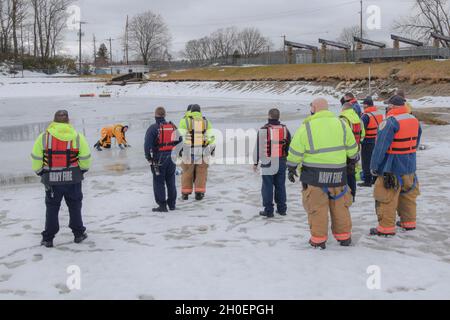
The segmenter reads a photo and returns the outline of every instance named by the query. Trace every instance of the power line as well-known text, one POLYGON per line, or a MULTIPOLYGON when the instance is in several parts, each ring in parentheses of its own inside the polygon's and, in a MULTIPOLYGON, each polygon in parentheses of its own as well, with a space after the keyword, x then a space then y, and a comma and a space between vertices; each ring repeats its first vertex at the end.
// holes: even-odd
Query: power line
POLYGON ((172 25, 172 28, 187 28, 191 27, 214 26, 228 24, 234 24, 251 22, 258 21, 273 20, 301 14, 308 14, 326 10, 333 8, 343 7, 348 5, 357 3, 361 0, 353 0, 334 5, 325 6, 309 10, 293 10, 267 14, 261 15, 245 16, 234 19, 227 19, 220 21, 214 20, 214 22, 188 25, 172 25))

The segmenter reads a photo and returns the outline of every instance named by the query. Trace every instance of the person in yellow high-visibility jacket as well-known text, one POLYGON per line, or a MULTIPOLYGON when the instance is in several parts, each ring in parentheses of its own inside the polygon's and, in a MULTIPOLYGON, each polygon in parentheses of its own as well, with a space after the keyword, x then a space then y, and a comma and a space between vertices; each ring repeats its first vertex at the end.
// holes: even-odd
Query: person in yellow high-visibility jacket
POLYGON ((45 229, 42 233, 42 240, 41 245, 49 248, 53 247, 53 240, 59 229, 59 221, 58 216, 62 199, 64 198, 69 209, 70 221, 69 226, 73 231, 75 243, 80 243, 87 238, 86 229, 83 224, 81 212, 83 195, 82 190, 82 182, 84 175, 89 169, 91 165, 91 154, 90 149, 85 137, 80 133, 77 132, 69 122, 69 117, 68 112, 64 110, 60 110, 55 115, 54 121, 48 127, 45 132, 39 135, 34 144, 31 155, 33 171, 41 178, 41 182, 45 185, 46 193, 45 201, 46 207, 46 216, 45 229))
POLYGON ((203 200, 206 192, 206 188, 208 169, 208 158, 214 155, 215 147, 215 138, 212 129, 211 122, 202 116, 200 105, 192 105, 191 109, 181 121, 179 127, 180 134, 183 138, 182 161, 181 167, 183 171, 182 178, 182 199, 187 201, 189 197, 194 191, 196 200, 203 200))
POLYGON ((325 249, 328 238, 328 211, 331 211, 332 228, 333 234, 342 246, 350 246, 351 240, 352 224, 349 209, 352 204, 352 197, 347 184, 347 159, 355 159, 358 154, 358 146, 351 129, 347 123, 328 110, 328 102, 321 97, 312 102, 311 109, 312 116, 308 117, 296 133, 291 143, 288 158, 289 180, 295 184, 299 166, 301 170, 300 179, 303 185, 303 204, 308 216, 311 232, 310 244, 314 247, 325 249))
POLYGON ((125 135, 129 128, 127 125, 117 124, 112 126, 106 127, 101 129, 101 138, 94 146, 98 151, 102 151, 102 147, 106 149, 110 149, 112 142, 112 138, 115 138, 119 148, 123 149, 130 146, 127 141, 125 135))

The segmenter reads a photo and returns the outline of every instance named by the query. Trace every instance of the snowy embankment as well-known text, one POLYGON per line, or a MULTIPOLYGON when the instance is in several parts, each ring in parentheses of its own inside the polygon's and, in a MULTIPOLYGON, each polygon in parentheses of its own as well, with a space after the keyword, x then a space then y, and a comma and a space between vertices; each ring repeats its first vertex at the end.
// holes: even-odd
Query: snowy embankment
MULTIPOLYGON (((268 108, 278 105, 291 131, 295 131, 309 111, 308 106, 316 89, 307 85, 292 91, 278 92, 249 86, 232 90, 216 83, 151 83, 140 86, 112 87, 70 79, 68 83, 10 83, 0 86, 1 134, 0 144, 1 174, 31 175, 29 155, 34 138, 44 128, 56 109, 68 108, 76 128, 85 132, 91 144, 95 143, 101 127, 116 122, 132 123, 128 139, 133 148, 121 152, 116 149, 94 154, 94 165, 84 184, 85 199, 82 210, 90 238, 83 245, 74 245, 68 227, 68 213, 64 205, 61 211, 61 231, 55 241, 56 248, 49 250, 38 246, 45 216, 44 191, 39 183, 3 185, 0 200, 0 299, 170 299, 450 299, 450 263, 450 182, 444 178, 450 174, 450 163, 447 153, 450 142, 450 127, 424 127, 423 142, 428 149, 419 153, 419 175, 422 192, 418 206, 418 230, 413 233, 399 232, 398 237, 385 239, 368 237, 368 229, 376 225, 373 200, 369 189, 360 190, 357 203, 351 208, 354 227, 354 247, 342 249, 331 239, 327 251, 312 250, 307 243, 309 236, 306 214, 301 205, 300 184, 288 184, 289 213, 287 217, 268 221, 259 217, 261 178, 252 172, 250 165, 212 165, 209 176, 207 198, 201 203, 190 201, 178 203, 178 211, 164 215, 153 214, 150 209, 154 206, 151 175, 143 157, 142 143, 146 128, 151 123, 155 106, 163 105, 167 108, 170 120, 178 122, 189 103, 201 103, 206 115, 220 131, 230 128, 258 128, 264 123, 268 108), (70 291, 66 285, 68 267, 74 265, 81 269, 81 290, 70 291), (369 266, 377 266, 381 272, 381 290, 369 290, 366 284, 369 266), (99 93, 112 92, 112 99, 79 98, 80 93, 99 93)), ((329 94, 333 109, 337 111, 338 101, 329 94)), ((439 98, 449 106, 449 99, 439 98)))

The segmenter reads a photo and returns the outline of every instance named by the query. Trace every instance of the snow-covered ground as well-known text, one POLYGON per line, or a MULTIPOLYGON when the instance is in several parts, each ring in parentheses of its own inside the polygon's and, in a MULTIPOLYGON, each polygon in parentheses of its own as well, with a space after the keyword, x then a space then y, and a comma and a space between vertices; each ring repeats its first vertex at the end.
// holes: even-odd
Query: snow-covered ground
MULTIPOLYGON (((151 175, 143 157, 143 136, 153 117, 153 109, 162 104, 168 111, 169 119, 178 122, 188 104, 197 103, 203 105, 205 115, 222 131, 228 128, 256 129, 264 123, 268 108, 278 106, 291 130, 295 131, 307 113, 314 93, 322 90, 307 85, 280 92, 248 87, 240 91, 227 89, 214 83, 147 84, 142 86, 108 87, 98 83, 83 82, 78 79, 9 79, 0 78, 0 178, 2 190, 0 196, 0 299, 249 299, 450 299, 450 183, 447 178, 450 174, 450 161, 447 153, 450 145, 450 127, 424 127, 423 142, 428 149, 419 153, 419 174, 422 192, 419 204, 419 226, 416 233, 399 232, 396 238, 382 239, 368 237, 368 229, 377 224, 370 190, 361 190, 357 202, 352 208, 354 228, 354 247, 341 249, 332 239, 326 251, 312 250, 307 243, 309 236, 306 214, 301 205, 300 184, 288 184, 289 216, 268 221, 259 217, 261 178, 252 171, 250 165, 212 165, 210 171, 207 197, 204 202, 179 202, 178 211, 163 215, 150 212, 154 206, 151 175), (44 189, 32 176, 29 157, 34 138, 45 127, 55 111, 62 108, 68 109, 77 129, 85 132, 91 145, 95 143, 102 126, 124 121, 131 125, 129 141, 133 147, 124 152, 115 149, 94 154, 94 165, 84 184, 84 219, 90 236, 85 244, 75 245, 68 227, 68 210, 63 206, 60 215, 61 231, 55 240, 56 248, 49 250, 38 246, 45 216, 44 189), (82 290, 69 291, 66 286, 67 268, 73 265, 81 267, 82 290), (368 266, 379 266, 381 273, 381 290, 368 290, 366 283, 368 266), (79 93, 95 93, 112 92, 112 98, 79 98, 79 93)), ((450 106, 450 98, 434 98, 443 106, 450 106)), ((329 95, 334 111, 339 103, 329 95)))

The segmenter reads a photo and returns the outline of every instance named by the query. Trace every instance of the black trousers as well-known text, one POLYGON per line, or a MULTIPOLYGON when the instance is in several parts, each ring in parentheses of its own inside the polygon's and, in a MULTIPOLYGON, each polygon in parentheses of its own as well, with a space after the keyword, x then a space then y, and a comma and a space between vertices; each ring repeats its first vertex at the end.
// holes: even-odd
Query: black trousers
POLYGON ((63 197, 69 209, 70 221, 69 226, 75 236, 81 236, 86 230, 83 224, 81 212, 83 196, 82 189, 82 183, 77 184, 58 186, 46 187, 46 196, 45 200, 46 206, 46 215, 45 230, 42 232, 43 240, 47 241, 52 240, 59 231, 59 211, 63 197))
POLYGON ((166 153, 157 156, 158 167, 152 167, 153 179, 153 187, 155 200, 158 205, 164 207, 175 208, 176 204, 177 193, 176 184, 176 165, 173 161, 171 157, 171 153, 166 153))
POLYGON ((375 143, 370 143, 366 144, 362 144, 362 151, 361 155, 362 159, 362 165, 364 176, 364 182, 367 184, 374 184, 376 179, 376 177, 372 176, 370 169, 370 165, 373 152, 375 147, 375 143))

